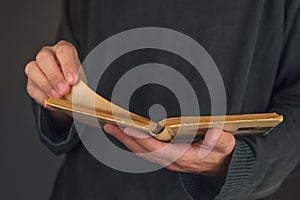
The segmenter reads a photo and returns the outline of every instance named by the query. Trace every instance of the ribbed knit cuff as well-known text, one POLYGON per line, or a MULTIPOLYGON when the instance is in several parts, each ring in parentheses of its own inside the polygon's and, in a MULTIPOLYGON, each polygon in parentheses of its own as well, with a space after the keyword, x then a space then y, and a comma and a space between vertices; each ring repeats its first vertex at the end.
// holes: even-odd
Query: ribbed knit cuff
POLYGON ((213 199, 220 200, 241 200, 248 196, 254 189, 252 185, 253 183, 252 179, 253 175, 253 171, 255 170, 256 162, 253 152, 247 143, 242 140, 237 139, 235 149, 233 153, 231 162, 228 169, 227 176, 225 177, 211 177, 191 174, 183 173, 179 173, 181 181, 187 193, 195 200, 209 200, 213 199))
POLYGON ((225 179, 225 177, 204 176, 196 174, 186 173, 179 173, 180 180, 187 194, 189 195, 191 199, 198 200, 211 200, 215 198, 215 197, 220 191, 224 183, 225 179))
POLYGON ((247 143, 242 140, 237 139, 236 142, 235 150, 234 150, 231 163, 230 163, 225 182, 219 194, 216 198, 216 200, 240 200, 244 199, 251 194, 254 189, 253 182, 254 172, 256 165, 256 159, 254 154, 250 147, 247 143))

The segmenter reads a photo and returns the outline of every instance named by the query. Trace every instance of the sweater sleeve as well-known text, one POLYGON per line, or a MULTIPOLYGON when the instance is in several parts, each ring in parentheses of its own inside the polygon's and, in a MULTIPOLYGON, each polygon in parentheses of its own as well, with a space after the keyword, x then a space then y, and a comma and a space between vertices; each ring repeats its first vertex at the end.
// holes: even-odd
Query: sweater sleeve
POLYGON ((228 171, 223 183, 218 180, 212 180, 217 177, 205 178, 189 174, 180 174, 182 182, 190 195, 195 199, 216 199, 220 200, 239 199, 259 199, 269 195, 279 188, 281 184, 289 175, 300 162, 300 146, 298 141, 300 141, 300 49, 300 16, 299 1, 287 1, 285 9, 286 11, 284 33, 282 52, 272 97, 268 111, 271 112, 276 112, 284 116, 284 120, 279 126, 275 128, 266 136, 258 136, 236 137, 236 145, 228 171), (206 184, 213 184, 215 188, 209 192, 201 188, 206 184))
POLYGON ((38 130, 39 135, 41 140, 47 147, 50 150, 55 154, 58 155, 68 152, 76 146, 80 140, 77 134, 76 128, 74 123, 69 127, 58 127, 53 121, 48 110, 37 104, 37 103, 33 102, 34 111, 35 113, 38 130))
POLYGON ((269 135, 264 138, 254 138, 254 144, 260 144, 255 146, 259 162, 256 170, 260 177, 255 177, 257 182, 254 192, 255 196, 260 197, 272 190, 272 188, 278 188, 280 185, 294 169, 300 161, 299 150, 300 152, 300 146, 298 142, 300 138, 300 59, 300 2, 289 0, 286 5, 286 16, 284 38, 281 60, 274 89, 269 111, 271 112, 276 111, 284 116, 284 122, 269 135))
POLYGON ((256 164, 256 157, 254 152, 244 138, 236 138, 236 144, 235 149, 232 156, 232 160, 229 167, 226 177, 212 177, 191 174, 187 173, 179 173, 180 179, 185 189, 190 196, 195 200, 209 200, 213 199, 224 200, 230 199, 234 200, 238 200, 242 199, 249 194, 251 188, 253 188, 253 176, 256 164))
MULTIPOLYGON (((71 126, 67 127, 58 126, 52 119, 49 111, 36 103, 36 102, 32 101, 32 105, 36 120, 37 128, 38 126, 38 131, 41 141, 45 144, 47 148, 55 154, 59 155, 67 152, 71 150, 78 144, 80 140, 76 131, 76 128, 73 122, 71 126)), ((79 43, 75 36, 72 32, 72 25, 70 22, 70 7, 69 0, 63 0, 63 10, 57 33, 57 40, 65 40, 71 42, 77 49, 79 52, 79 43)))

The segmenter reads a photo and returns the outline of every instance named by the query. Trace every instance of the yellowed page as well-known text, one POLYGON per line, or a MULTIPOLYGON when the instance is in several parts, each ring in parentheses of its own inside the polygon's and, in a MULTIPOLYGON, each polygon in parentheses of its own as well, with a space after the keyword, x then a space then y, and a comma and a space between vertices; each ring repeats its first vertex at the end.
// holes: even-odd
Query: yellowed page
POLYGON ((235 135, 238 134, 242 135, 249 134, 266 134, 283 120, 283 116, 273 113, 252 114, 217 116, 192 116, 169 118, 156 123, 146 118, 130 112, 114 104, 97 94, 86 85, 83 81, 79 81, 79 83, 75 85, 70 93, 62 99, 57 99, 51 98, 45 101, 45 106, 50 106, 60 110, 75 118, 82 123, 98 127, 99 123, 113 123, 121 126, 134 128, 148 133, 158 139, 164 141, 171 141, 174 137, 185 140, 186 139, 197 137, 201 138, 208 128, 220 128, 235 135))
POLYGON ((158 124, 146 118, 128 111, 114 104, 102 97, 96 93, 86 85, 83 81, 79 81, 74 87, 73 85, 72 91, 62 99, 51 98, 45 101, 45 106, 50 106, 65 111, 69 115, 73 116, 72 112, 76 113, 76 119, 82 123, 88 124, 94 126, 100 126, 92 118, 97 118, 102 123, 113 123, 122 126, 135 128, 146 132, 152 134, 156 131, 158 124))

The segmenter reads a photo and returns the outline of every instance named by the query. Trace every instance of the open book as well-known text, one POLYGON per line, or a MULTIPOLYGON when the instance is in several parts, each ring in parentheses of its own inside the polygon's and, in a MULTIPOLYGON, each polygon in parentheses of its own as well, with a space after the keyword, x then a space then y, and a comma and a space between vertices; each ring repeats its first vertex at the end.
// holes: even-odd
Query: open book
POLYGON ((283 120, 283 116, 273 113, 250 114, 219 116, 187 116, 163 119, 159 122, 155 122, 149 119, 131 112, 116 105, 107 100, 96 93, 80 80, 72 89, 70 93, 62 99, 51 98, 45 101, 45 107, 52 107, 62 111, 82 123, 93 126, 99 126, 99 124, 110 123, 116 124, 123 127, 131 127, 145 132, 162 141, 171 141, 174 137, 183 139, 192 137, 196 140, 201 139, 208 128, 220 128, 235 135, 236 134, 242 135, 247 134, 266 134, 283 120))

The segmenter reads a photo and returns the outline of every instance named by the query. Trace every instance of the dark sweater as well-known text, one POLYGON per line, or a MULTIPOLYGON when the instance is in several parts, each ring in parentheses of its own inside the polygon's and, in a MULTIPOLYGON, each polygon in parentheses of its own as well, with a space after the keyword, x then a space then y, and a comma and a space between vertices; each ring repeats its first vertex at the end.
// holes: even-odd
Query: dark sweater
MULTIPOLYGON (((64 12, 59 31, 59 39, 65 39, 76 45, 82 61, 96 45, 113 35, 129 29, 141 27, 164 27, 184 33, 200 43, 209 53, 217 65, 223 78, 227 94, 227 114, 271 112, 275 111, 284 115, 285 121, 265 137, 259 136, 236 137, 236 145, 226 177, 207 177, 199 175, 180 173, 178 178, 177 173, 163 169, 155 172, 140 174, 131 174, 117 171, 105 166, 93 158, 82 145, 73 126, 66 133, 56 127, 48 116, 48 112, 35 104, 37 118, 41 139, 50 150, 57 154, 66 153, 66 157, 58 175, 51 199, 183 199, 188 199, 182 186, 195 199, 255 199, 264 197, 275 191, 283 181, 299 163, 300 115, 300 0, 261 0, 227 1, 207 0, 203 1, 157 0, 130 1, 114 0, 71 0, 65 1, 64 12)), ((122 56, 111 65, 100 81, 107 88, 99 88, 98 92, 109 100, 114 86, 121 75, 133 67, 142 64, 152 62, 163 63, 176 69, 186 76, 195 90, 200 103, 201 115, 210 114, 208 98, 206 88, 201 77, 196 75, 188 62, 168 52, 151 49, 145 49, 122 56)), ((180 111, 172 95, 163 88, 155 85, 143 88, 131 101, 130 110, 148 117, 148 107, 156 102, 166 106, 168 116, 179 116, 180 111)))

